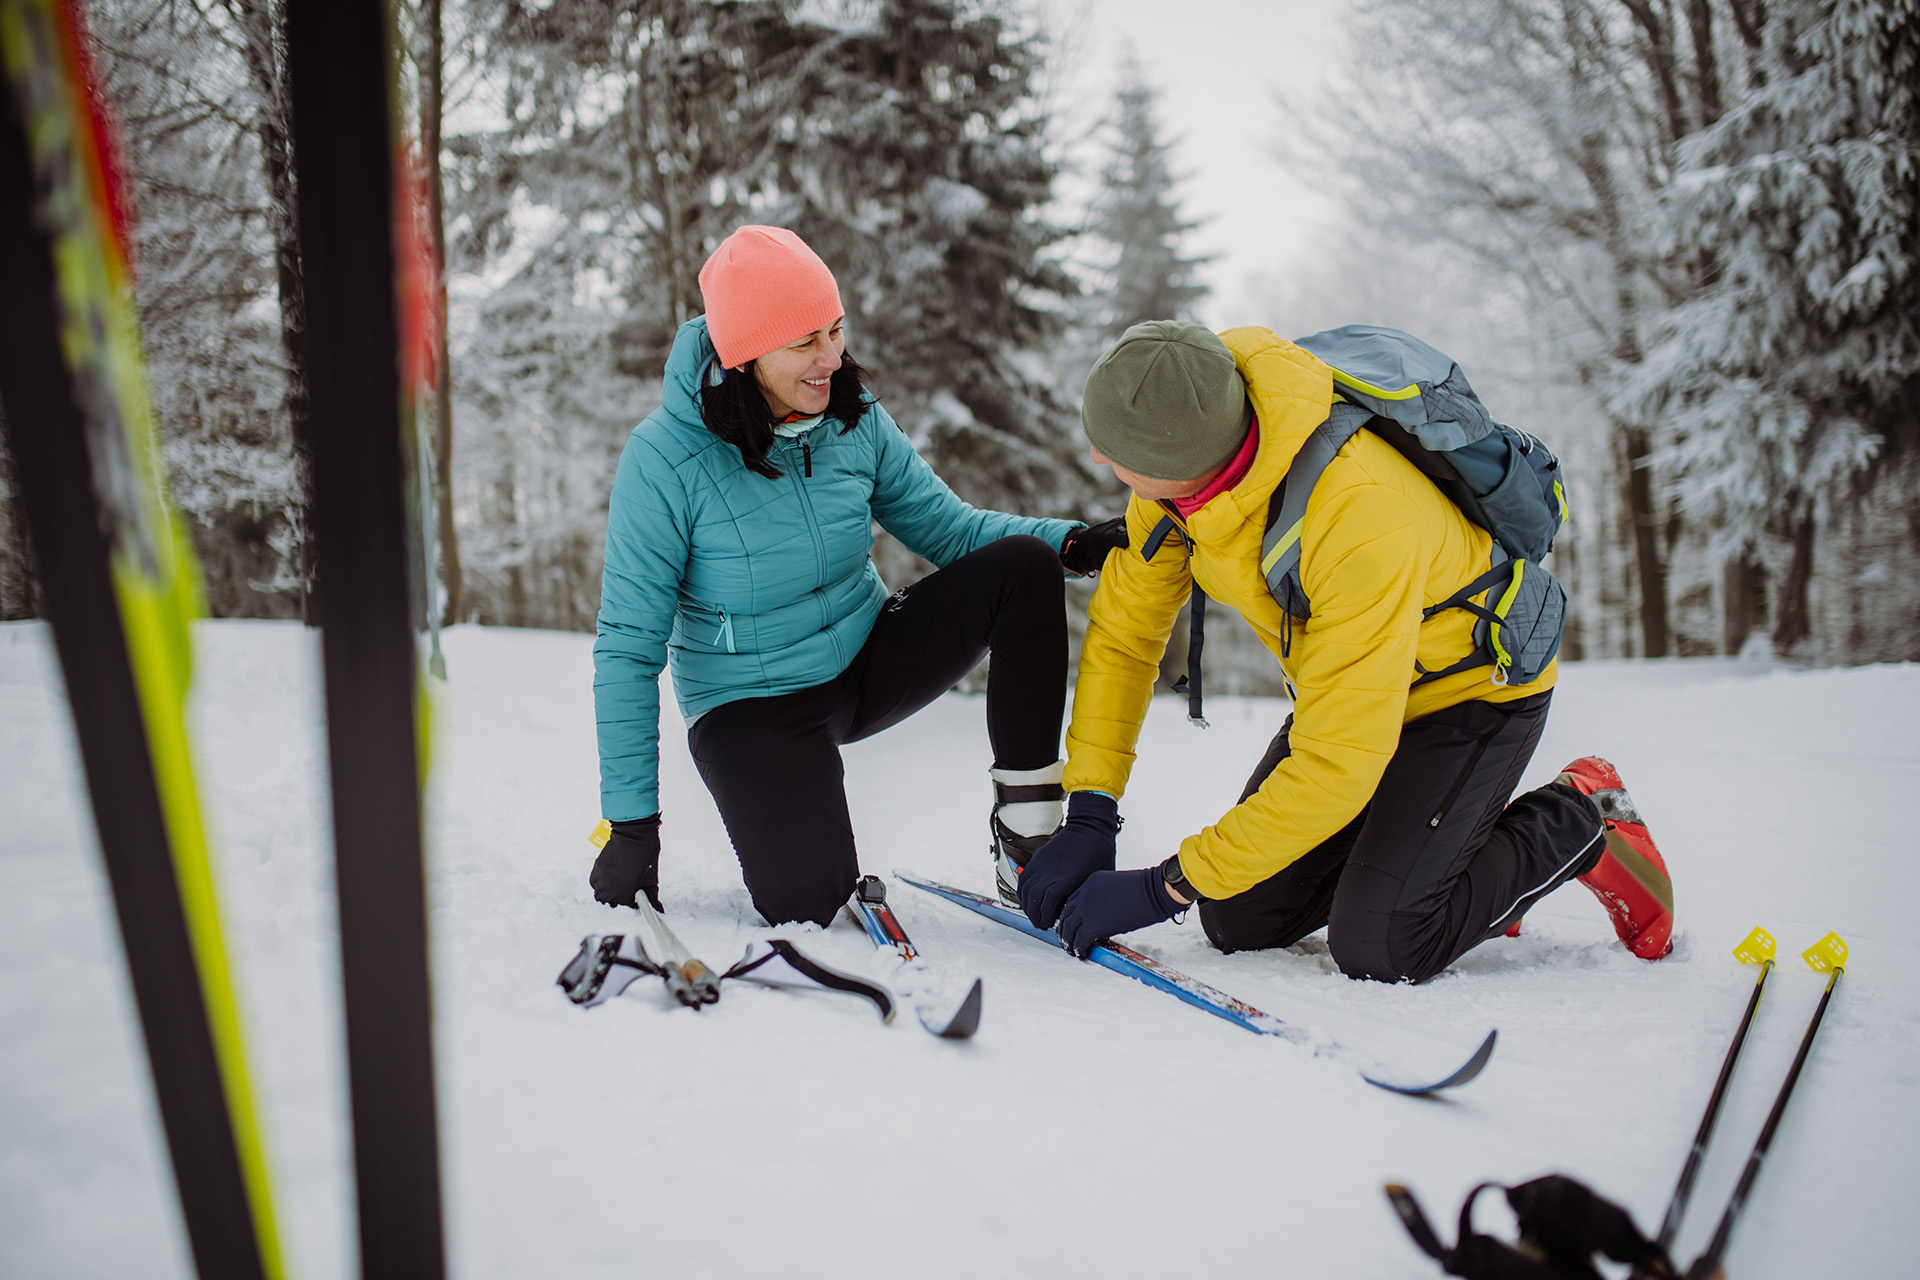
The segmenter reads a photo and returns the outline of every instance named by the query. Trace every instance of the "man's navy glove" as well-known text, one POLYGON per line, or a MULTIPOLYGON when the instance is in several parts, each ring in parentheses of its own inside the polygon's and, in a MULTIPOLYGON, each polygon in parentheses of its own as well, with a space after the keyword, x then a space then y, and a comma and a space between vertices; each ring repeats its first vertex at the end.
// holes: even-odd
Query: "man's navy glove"
POLYGON ((597 858, 589 878, 596 900, 606 905, 637 907, 637 893, 644 892, 655 910, 663 910, 659 894, 660 816, 656 814, 646 818, 611 822, 612 834, 597 858))
POLYGON ((1114 868, 1117 836, 1121 823, 1114 798, 1095 791, 1074 792, 1068 799, 1067 818, 1057 833, 1033 855, 1018 877, 1018 897, 1023 911, 1038 928, 1053 926, 1068 898, 1093 873, 1114 868))
POLYGON ((1110 551, 1128 547, 1129 539, 1124 517, 1116 517, 1091 526, 1076 529, 1068 534, 1060 549, 1060 561, 1069 572, 1082 577, 1096 575, 1103 566, 1110 551))
POLYGON ((1168 920, 1187 908, 1172 898, 1165 885, 1160 866, 1124 871, 1104 870, 1092 874, 1068 900, 1060 916, 1057 933, 1075 955, 1084 959, 1099 940, 1168 920))

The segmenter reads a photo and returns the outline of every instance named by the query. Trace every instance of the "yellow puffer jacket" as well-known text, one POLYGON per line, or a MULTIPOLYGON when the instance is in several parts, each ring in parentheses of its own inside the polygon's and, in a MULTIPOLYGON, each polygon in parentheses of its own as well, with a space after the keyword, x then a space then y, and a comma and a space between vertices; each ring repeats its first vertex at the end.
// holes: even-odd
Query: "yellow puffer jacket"
POLYGON ((1243 481, 1210 501, 1183 524, 1188 547, 1170 537, 1151 563, 1139 551, 1167 510, 1134 496, 1126 512, 1131 549, 1111 556, 1092 599, 1069 729, 1065 789, 1124 794, 1140 730, 1173 622, 1196 581, 1214 601, 1237 610, 1275 655, 1296 695, 1290 754, 1249 799, 1180 845, 1181 864, 1192 885, 1209 898, 1231 897, 1275 874, 1345 826, 1368 804, 1398 743, 1401 724, 1464 701, 1509 701, 1547 691, 1557 678, 1557 662, 1527 686, 1495 686, 1488 665, 1411 688, 1417 669, 1440 670, 1473 651, 1473 614, 1450 608, 1423 622, 1421 613, 1490 568, 1492 540, 1384 439, 1361 430, 1334 458, 1315 487, 1304 518, 1301 573, 1313 617, 1304 625, 1286 615, 1269 591, 1259 564, 1268 503, 1303 442, 1328 415, 1334 394, 1331 373, 1318 358, 1261 327, 1222 333, 1248 388, 1261 433, 1256 455, 1243 481))

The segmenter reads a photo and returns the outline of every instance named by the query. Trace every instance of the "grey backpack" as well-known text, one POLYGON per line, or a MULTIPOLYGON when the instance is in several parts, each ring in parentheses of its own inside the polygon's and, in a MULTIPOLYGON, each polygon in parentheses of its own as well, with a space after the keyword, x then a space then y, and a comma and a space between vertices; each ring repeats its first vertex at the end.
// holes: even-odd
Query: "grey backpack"
MULTIPOLYGON (((1330 416, 1307 438, 1270 502, 1260 564, 1271 593, 1289 614, 1305 622, 1312 608, 1300 578, 1301 532, 1311 491, 1339 449, 1363 428, 1383 438, 1432 480, 1463 513, 1494 536, 1490 568, 1449 597, 1424 611, 1423 619, 1453 607, 1476 614, 1475 649, 1439 671, 1418 670, 1415 685, 1490 663, 1495 685, 1525 685, 1536 679, 1557 654, 1567 611, 1564 588, 1539 563, 1568 514, 1558 460, 1536 437, 1494 421, 1456 363, 1442 352, 1400 330, 1370 325, 1350 325, 1298 339, 1296 344, 1330 365, 1337 390, 1330 416), (1472 602, 1481 592, 1488 592, 1485 605, 1472 602)), ((1192 719, 1200 723, 1197 645, 1190 640, 1190 671, 1185 681, 1192 719)), ((1149 560, 1175 526, 1170 516, 1158 525, 1142 552, 1149 560)), ((1206 602, 1196 587, 1192 611, 1197 632, 1206 602)))

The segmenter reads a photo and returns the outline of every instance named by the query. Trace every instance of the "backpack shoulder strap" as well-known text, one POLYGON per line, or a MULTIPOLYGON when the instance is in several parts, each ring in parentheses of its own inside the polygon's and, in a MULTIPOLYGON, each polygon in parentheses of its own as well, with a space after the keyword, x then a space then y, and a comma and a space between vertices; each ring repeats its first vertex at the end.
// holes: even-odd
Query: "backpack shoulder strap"
POLYGON ((1263 537, 1261 567, 1270 590, 1288 612, 1304 619, 1309 607, 1299 580, 1301 536, 1305 512, 1315 485, 1336 454, 1373 416, 1370 410, 1347 403, 1335 403, 1329 416, 1304 442, 1270 502, 1266 529, 1263 537))

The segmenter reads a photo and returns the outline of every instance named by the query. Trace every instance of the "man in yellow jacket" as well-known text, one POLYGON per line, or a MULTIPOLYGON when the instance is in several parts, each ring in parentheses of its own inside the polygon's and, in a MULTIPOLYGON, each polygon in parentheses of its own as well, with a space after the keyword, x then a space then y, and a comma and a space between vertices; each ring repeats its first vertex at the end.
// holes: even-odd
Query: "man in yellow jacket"
POLYGON ((1656 960, 1670 949, 1672 894, 1665 866, 1611 765, 1593 756, 1574 762, 1556 781, 1507 803, 1544 730, 1557 663, 1523 686, 1499 684, 1486 664, 1415 684, 1419 673, 1445 670, 1474 650, 1474 614, 1458 608, 1422 615, 1489 570, 1493 540, 1385 439, 1364 429, 1342 446, 1313 488, 1301 529, 1301 575, 1312 617, 1295 620, 1273 598, 1259 563, 1270 502, 1304 440, 1330 415, 1335 385, 1327 364, 1268 330, 1244 327, 1216 336, 1198 325, 1153 321, 1130 329, 1090 372, 1081 413, 1095 456, 1134 490, 1126 513, 1130 548, 1112 553, 1091 603, 1068 736, 1069 821, 1019 872, 1018 902, 1083 956, 1096 940, 1173 917, 1195 903, 1209 938, 1224 951, 1286 946, 1325 926, 1333 958, 1349 976, 1424 981, 1472 947, 1511 928, 1537 898, 1577 876, 1607 905, 1621 939, 1639 956, 1656 960), (1178 611, 1196 586, 1241 614, 1276 657, 1294 697, 1294 711, 1256 767, 1239 803, 1156 868, 1114 871, 1118 815, 1157 670, 1178 611), (1171 514, 1178 533, 1149 548, 1152 530, 1171 514))

